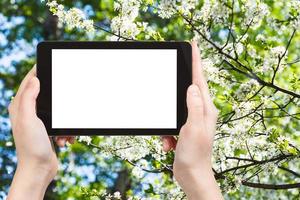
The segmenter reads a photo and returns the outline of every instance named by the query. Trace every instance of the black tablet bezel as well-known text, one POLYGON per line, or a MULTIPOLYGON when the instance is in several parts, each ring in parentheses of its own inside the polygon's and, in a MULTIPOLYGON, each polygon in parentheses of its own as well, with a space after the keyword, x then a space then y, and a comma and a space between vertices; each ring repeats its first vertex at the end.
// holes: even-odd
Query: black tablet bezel
POLYGON ((43 122, 49 135, 53 136, 74 135, 178 135, 179 132, 187 117, 186 94, 187 89, 192 82, 192 51, 190 43, 186 42, 95 42, 61 41, 46 41, 38 44, 37 49, 37 76, 40 81, 40 92, 37 99, 37 115, 43 122), (132 129, 122 128, 114 129, 106 128, 108 129, 80 128, 66 128, 60 129, 52 128, 52 118, 51 114, 52 108, 52 72, 51 68, 52 64, 51 53, 52 55, 52 49, 177 49, 177 129, 132 129))

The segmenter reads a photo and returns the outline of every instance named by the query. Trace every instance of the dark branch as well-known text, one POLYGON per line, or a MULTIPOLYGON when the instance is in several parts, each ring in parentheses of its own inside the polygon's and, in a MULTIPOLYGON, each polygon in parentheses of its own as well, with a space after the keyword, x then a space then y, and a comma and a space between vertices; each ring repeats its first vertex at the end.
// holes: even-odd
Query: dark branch
MULTIPOLYGON (((262 160, 260 161, 248 159, 246 160, 251 162, 251 163, 234 167, 230 168, 220 172, 215 175, 216 179, 219 179, 221 175, 222 175, 229 172, 234 171, 238 169, 241 169, 250 167, 261 164, 265 164, 271 162, 279 161, 292 157, 294 157, 294 155, 287 155, 283 154, 269 159, 267 160, 262 160)), ((227 159, 230 159, 243 160, 243 158, 231 157, 227 157, 227 159)))
POLYGON ((97 25, 94 24, 94 27, 105 32, 118 37, 120 39, 121 37, 121 39, 134 41, 134 39, 133 38, 129 38, 122 36, 119 34, 117 34, 104 28, 104 27, 97 25))
POLYGON ((300 188, 300 183, 288 184, 277 185, 273 184, 268 184, 256 183, 244 181, 242 181, 242 185, 248 186, 249 187, 265 189, 271 189, 276 190, 285 189, 300 188))
POLYGON ((274 69, 274 73, 272 79, 271 83, 272 82, 273 84, 276 76, 277 71, 278 72, 280 65, 280 64, 282 60, 285 56, 287 53, 289 47, 293 38, 294 38, 296 31, 296 29, 294 29, 292 34, 288 42, 284 53, 280 56, 279 57, 277 66, 275 70, 274 69))
POLYGON ((300 174, 290 169, 280 166, 281 167, 277 167, 280 169, 290 173, 297 177, 300 177, 300 174))

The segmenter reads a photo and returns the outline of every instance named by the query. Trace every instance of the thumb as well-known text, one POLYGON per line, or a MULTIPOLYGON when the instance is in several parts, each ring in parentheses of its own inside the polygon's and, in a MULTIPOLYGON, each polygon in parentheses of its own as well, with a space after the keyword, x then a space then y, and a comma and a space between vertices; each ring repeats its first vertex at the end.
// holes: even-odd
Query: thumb
POLYGON ((34 76, 28 81, 23 91, 22 92, 20 99, 19 110, 20 114, 24 116, 25 117, 35 116, 36 114, 36 99, 39 93, 40 88, 40 84, 38 78, 34 76))
POLYGON ((203 102, 201 93, 199 88, 197 85, 193 84, 188 88, 187 95, 187 101, 188 113, 188 117, 187 122, 192 125, 198 125, 203 119, 203 102))

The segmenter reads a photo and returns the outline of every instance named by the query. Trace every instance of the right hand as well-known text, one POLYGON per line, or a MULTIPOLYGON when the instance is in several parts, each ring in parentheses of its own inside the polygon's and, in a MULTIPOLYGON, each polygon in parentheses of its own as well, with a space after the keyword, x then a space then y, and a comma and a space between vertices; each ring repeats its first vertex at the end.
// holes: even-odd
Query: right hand
POLYGON ((196 43, 192 42, 193 52, 193 84, 188 88, 187 95, 188 118, 186 123, 180 130, 178 142, 173 136, 163 136, 163 150, 168 151, 175 148, 175 158, 173 168, 174 176, 189 198, 190 199, 222 199, 222 197, 218 187, 215 181, 211 163, 213 143, 218 112, 210 96, 208 87, 203 72, 201 64, 200 53, 196 43), (203 196, 206 194, 213 194, 208 196, 203 196), (212 193, 207 192, 212 190, 212 193))

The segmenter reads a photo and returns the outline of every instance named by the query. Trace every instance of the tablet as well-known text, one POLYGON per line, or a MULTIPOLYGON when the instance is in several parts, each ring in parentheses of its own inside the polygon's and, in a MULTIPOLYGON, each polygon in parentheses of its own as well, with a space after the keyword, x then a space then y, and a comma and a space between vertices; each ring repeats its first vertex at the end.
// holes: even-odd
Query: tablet
POLYGON ((37 47, 37 76, 40 81, 40 91, 37 101, 37 115, 43 122, 49 135, 53 136, 66 135, 177 135, 187 118, 186 97, 186 92, 191 82, 191 45, 186 42, 69 42, 55 41, 39 43, 37 47))

